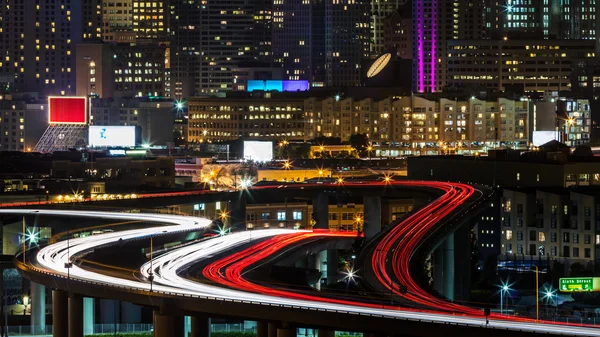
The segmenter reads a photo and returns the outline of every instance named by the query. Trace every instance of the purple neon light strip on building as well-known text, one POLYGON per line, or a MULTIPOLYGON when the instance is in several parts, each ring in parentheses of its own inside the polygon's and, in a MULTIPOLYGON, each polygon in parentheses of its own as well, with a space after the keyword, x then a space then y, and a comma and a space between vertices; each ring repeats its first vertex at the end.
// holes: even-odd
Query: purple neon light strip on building
POLYGON ((424 39, 423 22, 424 18, 423 11, 423 0, 418 0, 416 6, 417 10, 416 17, 417 21, 418 37, 417 35, 418 43, 418 92, 424 92, 424 49, 424 39))
POLYGON ((436 58, 437 22, 437 0, 432 0, 432 8, 431 21, 432 19, 431 26, 431 63, 430 61, 431 69, 431 79, 430 77, 431 85, 431 92, 435 92, 435 80, 436 58))

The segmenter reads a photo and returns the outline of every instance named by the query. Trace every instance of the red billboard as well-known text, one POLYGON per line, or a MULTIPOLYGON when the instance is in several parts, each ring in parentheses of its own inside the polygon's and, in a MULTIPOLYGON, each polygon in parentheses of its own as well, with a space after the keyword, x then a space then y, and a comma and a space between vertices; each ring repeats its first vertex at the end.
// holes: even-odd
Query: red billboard
POLYGON ((60 96, 58 97, 48 97, 49 115, 49 124, 87 124, 87 97, 66 97, 60 96))

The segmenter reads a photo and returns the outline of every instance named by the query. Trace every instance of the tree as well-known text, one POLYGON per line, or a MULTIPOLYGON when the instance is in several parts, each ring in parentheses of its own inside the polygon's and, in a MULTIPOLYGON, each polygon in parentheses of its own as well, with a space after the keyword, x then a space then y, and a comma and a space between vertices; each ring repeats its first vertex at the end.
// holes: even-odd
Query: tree
POLYGON ((368 145, 368 138, 366 134, 352 134, 349 139, 349 142, 352 147, 360 154, 358 155, 362 155, 368 145))

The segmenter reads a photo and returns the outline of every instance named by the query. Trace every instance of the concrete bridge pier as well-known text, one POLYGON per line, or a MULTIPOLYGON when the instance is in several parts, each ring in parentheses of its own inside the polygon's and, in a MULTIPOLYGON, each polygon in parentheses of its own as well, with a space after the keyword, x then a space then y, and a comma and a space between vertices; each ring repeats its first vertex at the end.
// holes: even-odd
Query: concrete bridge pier
POLYGON ((443 244, 443 253, 444 251, 443 260, 444 265, 443 270, 443 291, 444 289, 443 295, 450 300, 454 300, 454 278, 455 274, 454 247, 454 234, 450 234, 443 244))
POLYGON ((382 223, 382 219, 381 214, 382 210, 381 203, 381 196, 363 196, 364 212, 364 217, 363 230, 365 239, 368 239, 376 235, 381 231, 382 223))
POLYGON ((189 337, 210 337, 211 333, 211 320, 208 316, 202 315, 191 316, 191 328, 189 337))
POLYGON ((267 336, 270 337, 277 337, 277 328, 278 330, 277 323, 275 322, 268 322, 267 327, 267 336))
POLYGON ((42 334, 46 333, 45 329, 46 323, 46 286, 32 282, 30 283, 31 295, 31 330, 33 334, 42 334))
POLYGON ((154 323, 154 337, 184 337, 184 320, 183 316, 163 314, 159 311, 155 311, 153 319, 154 323))
POLYGON ((283 322, 277 329, 277 337, 295 337, 296 335, 296 329, 292 329, 288 323, 283 322))
POLYGON ((256 322, 257 330, 257 337, 268 337, 268 323, 264 321, 258 321, 256 322))
POLYGON ((455 232, 451 234, 434 250, 433 257, 433 269, 434 289, 441 294, 451 300, 468 301, 470 297, 471 252, 470 235, 470 226, 462 226, 455 232), (455 262, 460 260, 460 264, 455 262))
POLYGON ((84 314, 83 298, 81 295, 73 294, 68 297, 68 337, 83 337, 84 314))
POLYGON ((229 223, 225 226, 232 231, 241 230, 246 230, 246 193, 242 190, 236 199, 230 201, 229 205, 229 217, 228 219, 229 223))
POLYGON ((67 292, 60 290, 54 290, 52 293, 53 299, 52 303, 53 307, 53 337, 68 337, 68 296, 67 292))
POLYGON ((326 251, 327 271, 327 285, 335 285, 338 281, 338 263, 339 257, 338 250, 334 249, 331 249, 326 251))
POLYGON ((312 200, 312 208, 313 218, 316 222, 314 228, 319 229, 329 229, 329 200, 328 196, 324 193, 317 193, 312 200))
MULTIPOLYGON (((320 252, 308 256, 308 268, 313 269, 317 269, 315 270, 321 271, 321 263, 322 257, 321 259, 321 254, 320 252)), ((320 290, 320 277, 319 279, 313 286, 316 290, 320 290)))

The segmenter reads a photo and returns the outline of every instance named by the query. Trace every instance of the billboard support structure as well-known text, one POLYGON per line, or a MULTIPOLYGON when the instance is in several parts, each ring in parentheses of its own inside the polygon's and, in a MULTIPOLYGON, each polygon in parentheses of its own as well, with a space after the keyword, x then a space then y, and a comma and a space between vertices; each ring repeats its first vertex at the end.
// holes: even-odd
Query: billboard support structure
POLYGON ((49 96, 48 99, 48 127, 34 148, 34 152, 49 153, 56 151, 67 150, 70 148, 84 147, 87 145, 88 117, 88 97, 49 96))
POLYGON ((33 150, 34 152, 45 153, 50 153, 56 151, 62 151, 67 150, 70 148, 85 147, 87 143, 87 135, 88 125, 58 124, 54 124, 48 126, 48 127, 36 145, 33 150))

